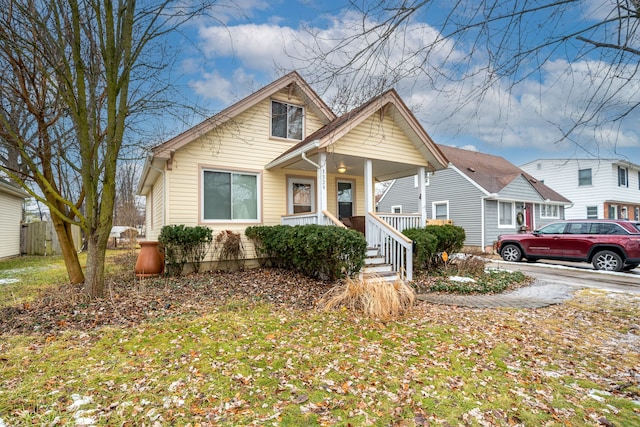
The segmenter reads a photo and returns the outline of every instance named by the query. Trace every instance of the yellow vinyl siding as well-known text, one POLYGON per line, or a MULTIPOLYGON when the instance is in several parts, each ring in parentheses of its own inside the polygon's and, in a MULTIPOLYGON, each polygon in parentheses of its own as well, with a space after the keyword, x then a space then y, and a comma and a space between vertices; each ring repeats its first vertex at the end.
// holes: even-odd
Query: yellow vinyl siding
POLYGON ((387 114, 381 124, 378 114, 373 114, 339 140, 333 144, 334 153, 351 155, 366 158, 384 160, 392 159, 396 162, 410 164, 418 166, 428 166, 428 163, 391 117, 387 114))
MULTIPOLYGON (((246 227, 259 224, 272 225, 280 224, 280 217, 286 213, 286 172, 281 170, 271 171, 264 170, 265 165, 299 141, 270 138, 270 113, 271 99, 266 99, 257 105, 209 132, 198 137, 188 144, 175 152, 170 170, 166 170, 167 224, 206 225, 213 229, 214 236, 224 229, 242 233, 246 227), (238 222, 204 223, 200 221, 202 168, 217 169, 227 171, 254 172, 259 173, 261 222, 238 222)), ((321 126, 320 119, 312 115, 310 109, 305 108, 305 136, 321 126)), ((294 98, 288 99, 284 94, 278 94, 275 98, 294 104, 302 105, 302 101, 294 98)), ((253 246, 243 238, 246 253, 249 258, 253 257, 254 251, 253 246)), ((157 188, 154 185, 154 196, 158 197, 157 188)))
POLYGON ((337 184, 338 180, 353 181, 355 185, 354 189, 355 193, 355 198, 353 208, 353 216, 360 216, 365 215, 364 196, 365 192, 364 185, 364 177, 341 174, 334 174, 332 175, 328 175, 327 179, 328 183, 327 205, 329 212, 338 218, 337 199, 337 184))

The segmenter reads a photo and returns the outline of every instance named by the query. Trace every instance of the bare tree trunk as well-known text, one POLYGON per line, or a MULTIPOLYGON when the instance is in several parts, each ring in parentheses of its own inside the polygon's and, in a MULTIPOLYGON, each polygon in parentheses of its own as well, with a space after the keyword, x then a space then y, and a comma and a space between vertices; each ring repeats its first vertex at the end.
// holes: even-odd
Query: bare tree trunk
POLYGON ((56 215, 52 215, 52 222, 58 238, 70 282, 73 284, 83 283, 85 279, 78 257, 77 249, 74 244, 72 233, 71 224, 63 220, 56 215))
POLYGON ((87 262, 85 282, 85 290, 90 298, 102 297, 104 294, 104 278, 106 254, 106 247, 108 238, 107 234, 106 239, 96 232, 94 232, 88 237, 87 244, 87 262))

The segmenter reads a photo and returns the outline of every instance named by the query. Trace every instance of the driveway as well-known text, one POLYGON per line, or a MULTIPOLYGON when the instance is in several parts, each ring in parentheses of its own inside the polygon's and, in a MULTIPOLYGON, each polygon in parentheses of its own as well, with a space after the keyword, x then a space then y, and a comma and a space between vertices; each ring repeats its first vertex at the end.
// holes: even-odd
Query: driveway
POLYGON ((417 298, 431 303, 480 308, 504 307, 523 308, 536 308, 561 303, 572 297, 574 292, 587 288, 601 289, 611 292, 631 294, 640 301, 640 269, 635 269, 630 272, 609 272, 597 271, 585 264, 573 266, 563 264, 543 262, 531 263, 520 262, 516 263, 493 259, 487 264, 487 268, 500 270, 519 271, 535 279, 532 285, 517 289, 511 292, 493 295, 460 295, 438 294, 421 294, 417 298))

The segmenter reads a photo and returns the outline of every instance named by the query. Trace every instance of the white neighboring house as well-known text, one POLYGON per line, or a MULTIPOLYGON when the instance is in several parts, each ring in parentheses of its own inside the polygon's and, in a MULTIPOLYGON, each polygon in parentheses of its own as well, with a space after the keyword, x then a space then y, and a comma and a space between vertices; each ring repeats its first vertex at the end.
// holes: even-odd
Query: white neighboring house
POLYGON ((619 159, 538 159, 520 166, 520 168, 571 200, 574 204, 565 210, 566 219, 598 218, 640 220, 640 165, 619 159))
POLYGON ((4 180, 0 179, 0 236, 3 236, 0 240, 0 259, 16 256, 20 255, 20 238, 21 224, 23 212, 23 205, 24 199, 30 196, 20 188, 13 185, 4 180))

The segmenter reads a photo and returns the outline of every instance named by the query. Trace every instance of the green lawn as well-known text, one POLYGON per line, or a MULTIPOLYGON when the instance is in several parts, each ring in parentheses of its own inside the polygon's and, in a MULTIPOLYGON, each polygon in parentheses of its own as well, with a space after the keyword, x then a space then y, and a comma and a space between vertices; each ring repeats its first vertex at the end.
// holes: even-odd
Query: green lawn
MULTIPOLYGON (((277 306, 248 298, 215 302, 170 316, 160 311, 156 319, 130 327, 108 327, 61 331, 56 333, 0 336, 0 426, 39 425, 167 425, 388 426, 458 425, 465 426, 522 426, 640 425, 640 411, 636 373, 640 371, 639 341, 637 333, 638 301, 631 297, 591 291, 580 294, 566 304, 540 309, 472 309, 420 304, 404 318, 382 322, 345 311, 327 313, 277 306)), ((8 269, 0 261, 0 273, 24 268, 13 262, 8 269)), ((0 295, 6 299, 7 288, 2 287, 0 295)), ((44 266, 27 259, 33 268, 44 266)), ((34 282, 46 283, 41 274, 34 282)), ((189 276, 180 286, 189 286, 189 276)))

